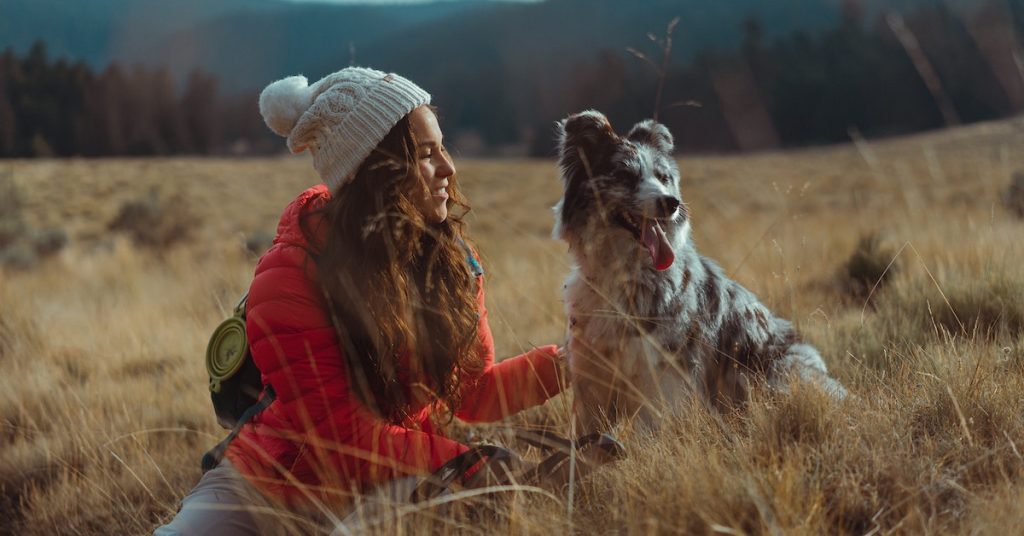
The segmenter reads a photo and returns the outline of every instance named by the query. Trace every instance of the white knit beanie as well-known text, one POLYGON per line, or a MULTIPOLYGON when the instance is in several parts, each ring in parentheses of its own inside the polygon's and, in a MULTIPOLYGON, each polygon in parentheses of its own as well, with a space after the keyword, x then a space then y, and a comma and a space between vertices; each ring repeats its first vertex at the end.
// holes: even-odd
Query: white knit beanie
POLYGON ((293 154, 312 149, 314 166, 323 181, 334 192, 355 174, 361 163, 383 139, 398 121, 418 106, 430 103, 430 95, 412 82, 398 75, 365 68, 349 67, 328 75, 310 86, 304 76, 293 76, 271 83, 262 91, 259 101, 261 115, 270 129, 287 139, 287 145, 293 154))

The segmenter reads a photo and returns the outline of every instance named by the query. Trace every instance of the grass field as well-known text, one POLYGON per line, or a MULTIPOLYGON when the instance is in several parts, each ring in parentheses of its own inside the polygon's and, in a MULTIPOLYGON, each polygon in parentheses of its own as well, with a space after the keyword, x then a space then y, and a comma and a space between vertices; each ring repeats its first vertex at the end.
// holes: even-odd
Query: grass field
MULTIPOLYGON (((420 512, 379 528, 382 533, 469 532, 547 534, 556 532, 644 534, 1011 533, 1024 525, 1024 224, 999 201, 1014 172, 1024 169, 1024 122, 1013 120, 894 140, 759 155, 681 158, 683 196, 690 203, 697 246, 781 314, 793 320, 825 357, 832 372, 856 397, 839 405, 809 389, 785 397, 757 396, 743 412, 716 416, 696 407, 654 437, 625 428, 618 431, 629 451, 627 460, 603 468, 562 495, 520 494, 493 519, 439 519, 420 512), (876 235, 875 248, 862 248, 861 273, 891 264, 890 277, 872 293, 851 280, 846 265, 863 238, 876 235)), ((7 182, 4 218, 21 218, 26 229, 64 229, 69 245, 46 259, 0 272, 0 534, 142 534, 174 515, 178 501, 199 478, 199 456, 222 436, 209 404, 202 358, 208 336, 248 285, 255 262, 244 243, 274 230, 279 212, 295 194, 316 181, 306 157, 263 159, 149 159, 0 162, 0 179, 7 182), (125 203, 154 195, 168 211, 169 229, 158 246, 142 246, 106 228, 125 203)), ((488 303, 499 355, 513 355, 534 345, 562 342, 565 327, 559 286, 569 267, 564 244, 550 240, 551 211, 561 191, 553 161, 457 161, 463 186, 474 207, 468 219, 487 272, 488 303)), ((563 395, 511 422, 567 423, 569 399, 563 395)), ((508 437, 502 425, 472 428, 477 438, 508 437)))

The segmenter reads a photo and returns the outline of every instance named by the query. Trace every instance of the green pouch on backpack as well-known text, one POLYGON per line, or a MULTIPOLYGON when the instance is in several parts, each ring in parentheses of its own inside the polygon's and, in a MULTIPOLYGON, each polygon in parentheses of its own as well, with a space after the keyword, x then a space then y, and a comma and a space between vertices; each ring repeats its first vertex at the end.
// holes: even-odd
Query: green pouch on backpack
POLYGON ((228 429, 233 428, 246 410, 256 404, 263 389, 260 372, 253 361, 248 346, 245 319, 246 294, 234 309, 233 315, 225 320, 214 330, 206 350, 206 368, 208 373, 211 398, 220 425, 228 429))

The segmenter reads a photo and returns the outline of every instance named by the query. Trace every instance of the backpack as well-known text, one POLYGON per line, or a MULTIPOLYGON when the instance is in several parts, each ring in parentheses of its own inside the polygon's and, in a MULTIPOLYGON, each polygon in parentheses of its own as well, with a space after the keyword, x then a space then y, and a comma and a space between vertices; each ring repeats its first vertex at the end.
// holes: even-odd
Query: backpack
POLYGON ((225 320, 214 330, 206 350, 206 367, 209 379, 209 390, 218 422, 223 428, 230 429, 237 424, 247 409, 257 403, 263 388, 260 372, 251 358, 248 345, 245 322, 245 310, 248 294, 246 293, 233 310, 233 315, 225 320))
POLYGON ((271 385, 263 385, 260 372, 251 356, 248 344, 245 321, 245 310, 248 296, 247 292, 235 307, 232 316, 223 321, 213 332, 206 351, 206 367, 209 379, 208 386, 219 425, 231 431, 228 436, 203 456, 202 465, 204 473, 215 467, 220 463, 229 444, 237 435, 245 423, 268 406, 276 396, 271 385))

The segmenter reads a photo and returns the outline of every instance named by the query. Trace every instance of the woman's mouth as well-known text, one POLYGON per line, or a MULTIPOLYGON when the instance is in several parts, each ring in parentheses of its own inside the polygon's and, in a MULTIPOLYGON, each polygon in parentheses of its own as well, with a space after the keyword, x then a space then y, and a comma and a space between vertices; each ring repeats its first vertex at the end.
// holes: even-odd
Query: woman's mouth
POLYGON ((446 200, 450 197, 447 191, 447 187, 441 187, 431 191, 432 196, 436 199, 446 200))

